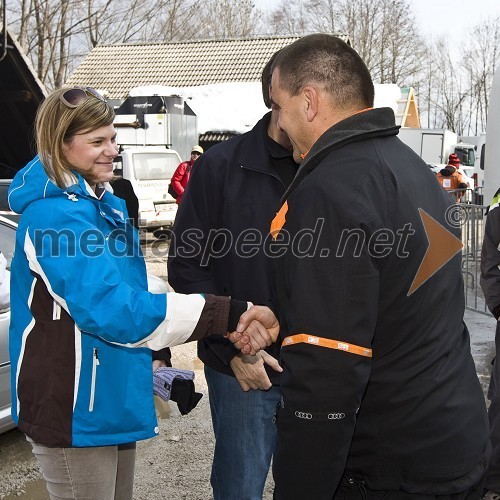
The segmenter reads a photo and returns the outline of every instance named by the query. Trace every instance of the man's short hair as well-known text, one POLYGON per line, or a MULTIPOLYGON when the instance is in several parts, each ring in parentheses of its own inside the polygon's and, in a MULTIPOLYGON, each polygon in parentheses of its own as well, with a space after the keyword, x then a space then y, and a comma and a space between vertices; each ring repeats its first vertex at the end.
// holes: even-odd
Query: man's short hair
POLYGON ((311 84, 320 85, 331 97, 336 106, 347 109, 354 107, 365 108, 373 106, 374 98, 374 86, 368 69, 357 52, 340 38, 325 34, 311 34, 303 37, 280 50, 272 64, 271 73, 274 69, 279 68, 279 83, 281 88, 293 96, 298 95, 304 86, 311 84))
POLYGON ((269 90, 271 83, 272 71, 271 71, 273 63, 281 49, 273 54, 266 64, 262 72, 261 79, 262 88, 262 92, 264 103, 269 110, 272 106, 269 90))

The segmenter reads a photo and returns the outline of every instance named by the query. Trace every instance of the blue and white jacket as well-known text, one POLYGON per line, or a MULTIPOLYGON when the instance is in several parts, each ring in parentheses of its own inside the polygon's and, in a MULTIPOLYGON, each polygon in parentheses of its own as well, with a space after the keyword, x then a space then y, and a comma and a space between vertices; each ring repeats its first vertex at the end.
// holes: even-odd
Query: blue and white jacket
POLYGON ((71 447, 114 445, 149 438, 158 433, 154 404, 151 349, 155 350, 202 338, 208 334, 225 334, 243 307, 225 298, 206 295, 152 294, 147 291, 147 275, 137 232, 127 221, 125 203, 106 190, 99 199, 81 176, 75 174, 77 181, 62 190, 48 178, 39 157, 35 157, 13 180, 9 193, 11 209, 22 214, 17 231, 15 255, 12 261, 10 347, 12 390, 12 414, 20 430, 37 442, 48 446, 71 447))

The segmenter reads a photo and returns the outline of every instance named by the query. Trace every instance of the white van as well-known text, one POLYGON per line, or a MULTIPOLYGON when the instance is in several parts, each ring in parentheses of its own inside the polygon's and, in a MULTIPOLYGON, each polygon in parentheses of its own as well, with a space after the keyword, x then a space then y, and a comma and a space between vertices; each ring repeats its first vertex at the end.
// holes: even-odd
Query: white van
POLYGON ((487 122, 485 148, 480 160, 484 166, 484 201, 485 205, 489 205, 495 193, 500 187, 500 164, 499 160, 500 156, 500 142, 498 139, 498 132, 500 129, 500 66, 497 68, 493 78, 489 101, 487 122))
POLYGON ((181 158, 177 152, 164 146, 127 146, 121 149, 119 156, 114 159, 114 172, 116 176, 121 176, 130 181, 139 202, 139 229, 160 229, 172 226, 177 210, 176 200, 168 194, 168 185, 175 170, 181 162, 181 158))

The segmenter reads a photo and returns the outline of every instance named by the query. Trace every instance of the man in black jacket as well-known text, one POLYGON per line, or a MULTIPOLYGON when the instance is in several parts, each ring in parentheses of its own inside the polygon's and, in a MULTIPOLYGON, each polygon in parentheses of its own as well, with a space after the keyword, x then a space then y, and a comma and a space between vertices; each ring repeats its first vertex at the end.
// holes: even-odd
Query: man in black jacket
MULTIPOLYGON (((169 284, 178 292, 215 292, 235 298, 239 297, 274 308, 272 262, 273 250, 269 236, 269 225, 280 205, 280 199, 297 171, 288 138, 276 125, 276 115, 274 111, 265 115, 250 132, 210 148, 198 161, 177 214, 169 253, 168 268, 169 284)), ((204 363, 216 442, 212 467, 211 482, 215 500, 261 500, 265 483, 276 442, 276 429, 273 418, 280 395, 277 376, 281 370, 277 360, 279 348, 276 344, 255 357, 243 356, 225 339, 198 343, 198 355, 204 363)), ((270 60, 264 69, 262 79, 264 101, 269 108, 270 60)))
POLYGON ((496 354, 494 359, 488 392, 488 397, 490 404, 488 411, 488 415, 490 426, 490 438, 492 445, 492 453, 488 468, 485 485, 488 491, 484 498, 488 500, 495 500, 500 499, 500 322, 500 229, 500 189, 495 194, 488 211, 485 228, 481 259, 481 286, 489 309, 497 320, 495 339, 496 354))
POLYGON ((478 499, 481 494, 484 473, 490 451, 485 403, 470 351, 469 333, 463 321, 464 293, 460 261, 460 230, 449 223, 451 201, 435 180, 427 165, 398 139, 393 110, 389 108, 373 109, 374 89, 368 70, 357 53, 336 36, 308 35, 281 50, 273 63, 270 93, 280 128, 287 132, 294 147, 294 158, 305 158, 284 197, 284 203, 271 228, 277 240, 293 242, 308 229, 315 242, 308 250, 294 243, 275 262, 280 327, 283 401, 277 413, 278 444, 273 463, 276 500, 387 499, 478 499))

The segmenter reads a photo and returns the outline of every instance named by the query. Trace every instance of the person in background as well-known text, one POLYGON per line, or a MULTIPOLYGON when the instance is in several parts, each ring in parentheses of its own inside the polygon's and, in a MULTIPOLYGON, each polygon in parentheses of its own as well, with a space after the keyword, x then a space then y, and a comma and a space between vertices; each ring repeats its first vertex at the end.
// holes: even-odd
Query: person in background
POLYGON ((486 490, 483 499, 488 500, 500 500, 500 322, 500 210, 499 206, 500 196, 500 188, 496 193, 489 207, 487 214, 481 257, 481 271, 480 282, 488 308, 497 321, 495 339, 495 356, 492 362, 491 376, 487 395, 490 402, 488 410, 488 416, 490 427, 490 438, 492 446, 492 452, 488 467, 485 486, 486 490))
POLYGON ((454 153, 449 155, 448 163, 436 176, 441 185, 454 199, 456 201, 460 202, 463 193, 469 186, 468 181, 467 183, 459 171, 460 163, 458 156, 454 153))
MULTIPOLYGON (((271 110, 247 133, 212 147, 200 158, 176 217, 168 262, 169 282, 174 289, 186 293, 194 291, 227 295, 234 298, 247 297, 254 302, 274 307, 272 259, 264 246, 270 222, 279 206, 281 197, 297 172, 288 137, 277 126, 277 113, 271 110), (189 232, 193 231, 203 235, 196 241, 208 251, 220 249, 221 244, 210 238, 219 229, 235 242, 252 232, 261 242, 253 255, 245 255, 244 248, 236 244, 205 262, 201 252, 193 256, 183 251, 189 248, 189 232)), ((272 418, 280 397, 279 382, 279 345, 275 344, 254 358, 239 354, 225 338, 218 340, 198 343, 198 355, 205 365, 205 373, 208 386, 213 427, 216 440, 211 475, 214 500, 261 500, 271 460, 276 444, 276 428, 272 418)), ((264 68, 262 75, 262 90, 264 102, 269 109, 271 105, 269 96, 270 70, 273 57, 264 68)))
POLYGON ((51 499, 132 500, 136 441, 156 436, 159 432, 153 402, 153 379, 151 351, 199 339, 208 334, 224 336, 238 326, 237 339, 248 324, 243 351, 251 355, 276 339, 278 328, 274 314, 266 307, 248 307, 249 303, 211 295, 152 294, 148 292, 145 263, 139 245, 138 233, 129 223, 125 203, 110 193, 109 183, 113 176, 113 160, 117 154, 113 109, 93 88, 71 87, 56 90, 47 97, 38 110, 36 122, 37 156, 15 176, 9 191, 11 208, 21 215, 16 235, 16 246, 12 262, 11 317, 9 339, 12 385, 12 416, 20 431, 25 434, 41 467, 51 499))
POLYGON ((190 178, 191 172, 193 167, 195 163, 200 157, 204 152, 203 148, 198 145, 194 145, 191 151, 191 155, 190 160, 183 162, 179 164, 174 173, 171 179, 171 184, 173 189, 177 194, 176 203, 180 205, 185 190, 190 178))
POLYGON ((452 203, 423 160, 400 141, 392 108, 374 108, 374 87, 369 71, 357 52, 338 37, 325 34, 307 35, 280 50, 273 64, 270 95, 278 116, 278 126, 289 135, 296 159, 303 158, 299 171, 283 197, 283 204, 270 229, 276 243, 293 242, 274 260, 282 345, 280 358, 282 399, 277 413, 278 443, 273 462, 276 500, 382 499, 387 500, 477 500, 481 495, 490 448, 485 401, 470 350, 470 336, 464 321, 464 286, 461 269, 460 230, 446 218, 452 203), (309 248, 292 244, 307 231, 315 238, 309 248), (439 250, 439 259, 429 255, 435 244, 439 250))

